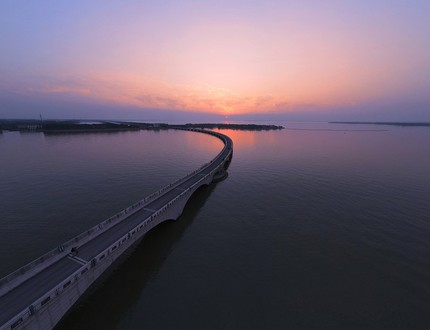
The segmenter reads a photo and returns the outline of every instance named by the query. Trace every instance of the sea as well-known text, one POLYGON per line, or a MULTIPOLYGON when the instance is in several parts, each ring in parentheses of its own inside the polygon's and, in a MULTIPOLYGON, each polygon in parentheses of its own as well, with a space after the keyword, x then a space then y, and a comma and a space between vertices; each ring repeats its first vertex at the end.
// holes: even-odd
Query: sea
MULTIPOLYGON (((266 131, 218 130, 232 138, 234 145, 233 159, 226 179, 201 189, 192 196, 179 220, 166 222, 153 229, 90 288, 58 325, 56 329, 430 329, 430 127, 412 127, 316 123, 277 122, 286 129, 266 131)), ((116 133, 50 134, 3 131, 0 135, 0 278, 162 187, 184 176, 215 157, 222 148, 222 142, 214 137, 193 132, 171 130, 143 131, 116 132, 116 133)))

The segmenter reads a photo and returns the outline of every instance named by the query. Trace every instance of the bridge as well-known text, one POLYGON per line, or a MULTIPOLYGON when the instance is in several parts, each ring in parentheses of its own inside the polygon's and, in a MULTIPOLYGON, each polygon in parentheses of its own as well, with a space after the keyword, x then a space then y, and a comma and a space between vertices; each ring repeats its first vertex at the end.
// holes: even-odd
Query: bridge
POLYGON ((100 275, 126 250, 140 239, 151 229, 162 222, 169 220, 176 220, 181 214, 188 200, 195 191, 203 185, 208 185, 213 181, 223 178, 232 159, 233 145, 230 138, 217 132, 207 130, 189 129, 197 133, 209 134, 223 141, 224 147, 214 159, 188 175, 137 202, 108 219, 66 242, 0 280, 0 330, 11 329, 46 329, 53 328, 64 315, 100 275))

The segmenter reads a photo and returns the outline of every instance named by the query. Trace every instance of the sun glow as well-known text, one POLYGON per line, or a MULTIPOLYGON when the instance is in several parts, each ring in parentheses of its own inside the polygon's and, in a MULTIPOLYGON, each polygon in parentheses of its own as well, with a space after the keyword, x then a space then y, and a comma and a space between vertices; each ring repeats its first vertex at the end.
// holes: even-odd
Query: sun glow
MULTIPOLYGON (((9 45, 0 55, 1 63, 9 63, 1 67, 0 88, 15 95, 39 96, 94 101, 101 103, 149 109, 179 110, 219 114, 225 116, 248 113, 274 113, 299 112, 305 109, 329 108, 365 104, 381 100, 391 101, 411 97, 427 100, 430 71, 430 47, 427 36, 430 31, 427 17, 422 15, 427 10, 419 10, 419 6, 410 12, 399 4, 390 6, 390 11, 382 10, 372 2, 365 6, 340 3, 305 5, 301 2, 274 2, 269 6, 265 3, 219 5, 185 1, 169 6, 139 3, 128 6, 106 5, 102 15, 98 7, 88 4, 86 13, 77 24, 74 20, 67 20, 67 10, 62 10, 55 26, 50 26, 43 15, 33 22, 40 34, 29 40, 27 30, 8 22, 0 23, 3 31, 13 31, 5 36, 9 45), (406 14, 417 17, 408 24, 401 24, 406 14)), ((72 9, 75 5, 68 3, 67 8, 72 9)))

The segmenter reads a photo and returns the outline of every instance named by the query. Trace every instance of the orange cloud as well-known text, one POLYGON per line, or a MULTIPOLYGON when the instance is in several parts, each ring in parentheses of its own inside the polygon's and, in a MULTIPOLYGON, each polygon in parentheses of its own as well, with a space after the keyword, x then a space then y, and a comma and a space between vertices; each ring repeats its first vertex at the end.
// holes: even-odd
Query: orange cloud
MULTIPOLYGON (((292 111, 301 107, 306 103, 301 103, 271 94, 251 95, 244 93, 238 93, 230 89, 211 85, 199 86, 172 84, 167 84, 155 81, 146 81, 139 77, 122 74, 112 75, 103 74, 85 77, 62 79, 59 85, 54 83, 40 88, 33 88, 32 92, 47 94, 69 94, 106 103, 115 103, 121 105, 134 106, 144 108, 169 109, 200 112, 216 113, 224 115, 264 112, 283 112, 292 111)), ((312 107, 312 102, 307 104, 312 107)))

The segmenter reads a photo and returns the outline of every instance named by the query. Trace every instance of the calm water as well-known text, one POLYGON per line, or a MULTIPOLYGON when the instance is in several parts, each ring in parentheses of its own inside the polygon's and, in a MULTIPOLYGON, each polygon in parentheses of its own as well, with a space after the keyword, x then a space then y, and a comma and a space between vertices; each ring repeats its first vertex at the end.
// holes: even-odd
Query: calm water
MULTIPOLYGON (((199 191, 190 201, 179 221, 163 224, 151 231, 133 251, 129 251, 120 264, 104 276, 60 325, 62 329, 429 329, 430 320, 430 128, 284 123, 290 130, 261 132, 222 131, 234 139, 234 157, 226 180, 199 191)), ((209 136, 178 131, 44 136, 40 134, 3 133, 0 137, 0 273, 4 275, 25 263, 210 160, 221 149, 221 142, 209 136)))

